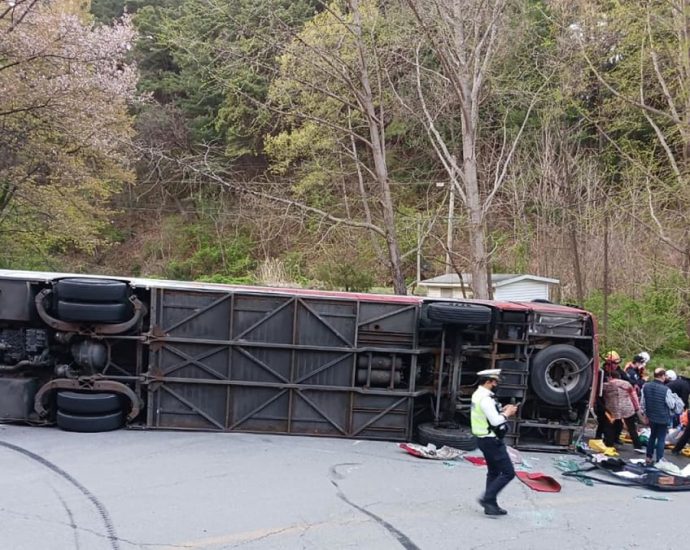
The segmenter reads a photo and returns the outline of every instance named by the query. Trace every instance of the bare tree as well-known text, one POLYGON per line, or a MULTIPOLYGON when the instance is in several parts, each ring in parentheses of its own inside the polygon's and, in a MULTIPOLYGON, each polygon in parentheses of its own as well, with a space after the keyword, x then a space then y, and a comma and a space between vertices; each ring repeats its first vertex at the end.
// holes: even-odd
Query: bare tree
MULTIPOLYGON (((605 120, 594 121, 603 140, 614 149, 631 174, 636 174, 638 178, 630 180, 626 194, 620 193, 619 200, 635 196, 639 205, 640 196, 644 197, 647 216, 638 207, 629 214, 639 224, 651 232, 670 250, 680 258, 680 267, 685 279, 684 289, 686 312, 690 310, 690 234, 687 229, 690 224, 688 213, 690 209, 690 0, 669 0, 668 2, 636 4, 621 12, 619 24, 623 29, 628 22, 635 22, 638 26, 629 33, 608 31, 612 37, 605 52, 592 47, 586 30, 600 26, 601 14, 592 15, 587 9, 588 2, 583 2, 581 22, 578 36, 581 56, 603 90, 613 98, 612 103, 639 117, 638 127, 649 132, 655 142, 655 151, 640 150, 630 146, 615 128, 605 120), (616 65, 621 76, 607 73, 606 68, 616 65)), ((690 336, 690 316, 685 330, 690 336)))
POLYGON ((518 143, 537 98, 536 94, 529 104, 522 125, 511 138, 505 128, 498 153, 492 160, 490 170, 486 170, 486 181, 481 181, 480 160, 480 107, 488 92, 487 85, 494 61, 508 35, 506 21, 510 0, 405 0, 423 33, 425 41, 419 44, 413 61, 416 71, 416 89, 422 117, 431 143, 466 211, 468 226, 473 294, 478 298, 490 298, 489 261, 491 252, 487 246, 486 220, 494 198, 504 182, 518 143), (431 103, 429 90, 440 89, 440 95, 451 98, 459 110, 461 122, 461 137, 459 146, 455 146, 441 131, 441 120, 447 116, 443 109, 431 103), (423 64, 420 60, 421 48, 430 48, 437 62, 439 69, 423 64))
POLYGON ((380 26, 384 24, 385 20, 374 3, 368 0, 363 7, 360 0, 348 0, 343 10, 335 4, 324 6, 325 11, 315 17, 303 31, 293 34, 282 58, 281 69, 268 108, 284 119, 300 121, 301 126, 293 123, 291 132, 312 126, 321 127, 322 136, 328 135, 351 160, 357 171, 357 189, 363 205, 366 226, 380 225, 379 235, 384 237, 388 267, 395 292, 404 295, 406 291, 398 233, 396 227, 394 198, 388 169, 386 127, 390 120, 388 113, 383 66, 387 63, 382 54, 389 45, 379 43, 380 26), (376 206, 380 217, 380 223, 375 222, 370 202, 376 206), (366 181, 373 181, 373 186, 366 181))

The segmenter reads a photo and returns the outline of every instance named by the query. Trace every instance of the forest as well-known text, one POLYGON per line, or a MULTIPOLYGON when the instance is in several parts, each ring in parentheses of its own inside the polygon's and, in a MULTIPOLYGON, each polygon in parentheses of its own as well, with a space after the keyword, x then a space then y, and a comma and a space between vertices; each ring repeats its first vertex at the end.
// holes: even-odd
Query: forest
POLYGON ((599 316, 601 352, 612 347, 627 356, 644 349, 652 353, 654 365, 684 369, 690 353, 690 0, 268 0, 4 0, 0 5, 0 268, 40 270, 412 294, 420 280, 445 273, 470 274, 474 297, 491 298, 490 273, 528 273, 560 279, 560 301, 585 307, 599 316))

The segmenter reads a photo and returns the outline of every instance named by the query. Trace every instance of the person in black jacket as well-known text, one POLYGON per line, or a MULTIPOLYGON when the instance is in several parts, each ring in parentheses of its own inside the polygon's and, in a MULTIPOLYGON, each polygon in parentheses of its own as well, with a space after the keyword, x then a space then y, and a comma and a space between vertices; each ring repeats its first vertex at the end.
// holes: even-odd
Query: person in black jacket
MULTIPOLYGON (((602 383, 607 383, 611 378, 612 372, 617 372, 620 379, 632 383, 626 373, 621 367, 621 357, 615 350, 611 350, 606 355, 602 366, 603 374, 603 378, 602 383)), ((595 439, 601 439, 612 427, 611 421, 607 418, 603 396, 598 396, 595 402, 594 410, 597 418, 597 427, 595 439)))
POLYGON ((627 363, 624 369, 629 381, 636 389, 639 398, 641 394, 641 389, 645 382, 645 362, 642 355, 639 354, 634 356, 631 362, 627 363))
POLYGON ((687 409, 688 407, 688 402, 690 395, 690 380, 687 378, 682 376, 678 376, 672 380, 667 383, 667 387, 673 392, 680 397, 684 404, 687 409))
MULTIPOLYGON (((690 388, 690 379, 679 375, 676 379, 667 384, 668 388, 679 396, 687 409, 689 408, 690 388)), ((672 450, 672 454, 677 455, 682 451, 685 446, 690 440, 690 423, 689 421, 683 432, 678 440, 672 450)))

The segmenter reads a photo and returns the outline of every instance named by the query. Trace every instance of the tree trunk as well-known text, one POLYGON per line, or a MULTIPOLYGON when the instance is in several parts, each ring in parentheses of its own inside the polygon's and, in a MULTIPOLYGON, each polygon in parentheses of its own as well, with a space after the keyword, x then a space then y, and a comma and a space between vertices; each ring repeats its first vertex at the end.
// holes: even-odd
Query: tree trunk
POLYGON ((463 144, 463 166, 466 194, 466 206, 469 216, 469 225, 468 230, 469 234, 471 267, 473 297, 479 299, 490 299, 489 284, 487 273, 487 258, 485 236, 485 228, 482 210, 482 201, 480 196, 476 160, 475 155, 474 126, 467 124, 463 118, 462 140, 463 144))
POLYGON ((350 0, 350 4, 353 14, 353 31, 356 37, 359 57, 360 81, 362 89, 358 99, 365 114, 371 142, 371 151, 374 164, 374 172, 381 191, 381 203, 384 229, 389 256, 389 266, 395 293, 405 295, 407 291, 402 270, 402 263, 396 229, 392 195, 387 170, 385 142, 383 126, 384 121, 377 115, 370 82, 368 68, 361 38, 361 20, 358 0, 350 0))
MULTIPOLYGON (((353 133, 349 135, 352 154, 354 160, 357 173, 358 183, 358 188, 366 222, 373 226, 373 222, 369 203, 369 197, 365 188, 364 179, 355 141, 353 133)), ((377 259, 383 263, 387 260, 379 243, 378 237, 376 233, 369 231, 371 244, 377 259)), ((348 107, 348 128, 352 131, 351 118, 351 114, 348 107)))
POLYGON ((445 273, 449 274, 453 272, 453 268, 451 258, 453 246, 453 234, 455 199, 455 191, 451 184, 449 191, 449 200, 448 215, 447 228, 446 251, 446 266, 445 273))
POLYGON ((606 215, 604 222, 604 248, 603 271, 603 315, 602 313, 604 343, 608 347, 608 308, 609 286, 609 263, 608 259, 609 243, 609 220, 606 215))

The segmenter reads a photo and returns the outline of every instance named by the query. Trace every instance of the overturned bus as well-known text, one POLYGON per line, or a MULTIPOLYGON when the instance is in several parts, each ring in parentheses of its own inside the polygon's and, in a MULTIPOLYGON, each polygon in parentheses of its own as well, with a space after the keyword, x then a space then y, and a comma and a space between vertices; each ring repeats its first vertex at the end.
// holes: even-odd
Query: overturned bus
POLYGON ((588 312, 555 304, 434 299, 418 297, 237 286, 217 284, 0 270, 0 421, 52 425, 68 431, 95 432, 127 427, 162 429, 260 432, 422 442, 471 449, 477 444, 468 427, 471 394, 476 386, 477 372, 489 368, 502 368, 502 381, 497 394, 500 401, 519 403, 519 415, 510 421, 509 442, 520 449, 559 450, 568 448, 584 427, 593 396, 593 381, 597 373, 595 321, 588 312))

